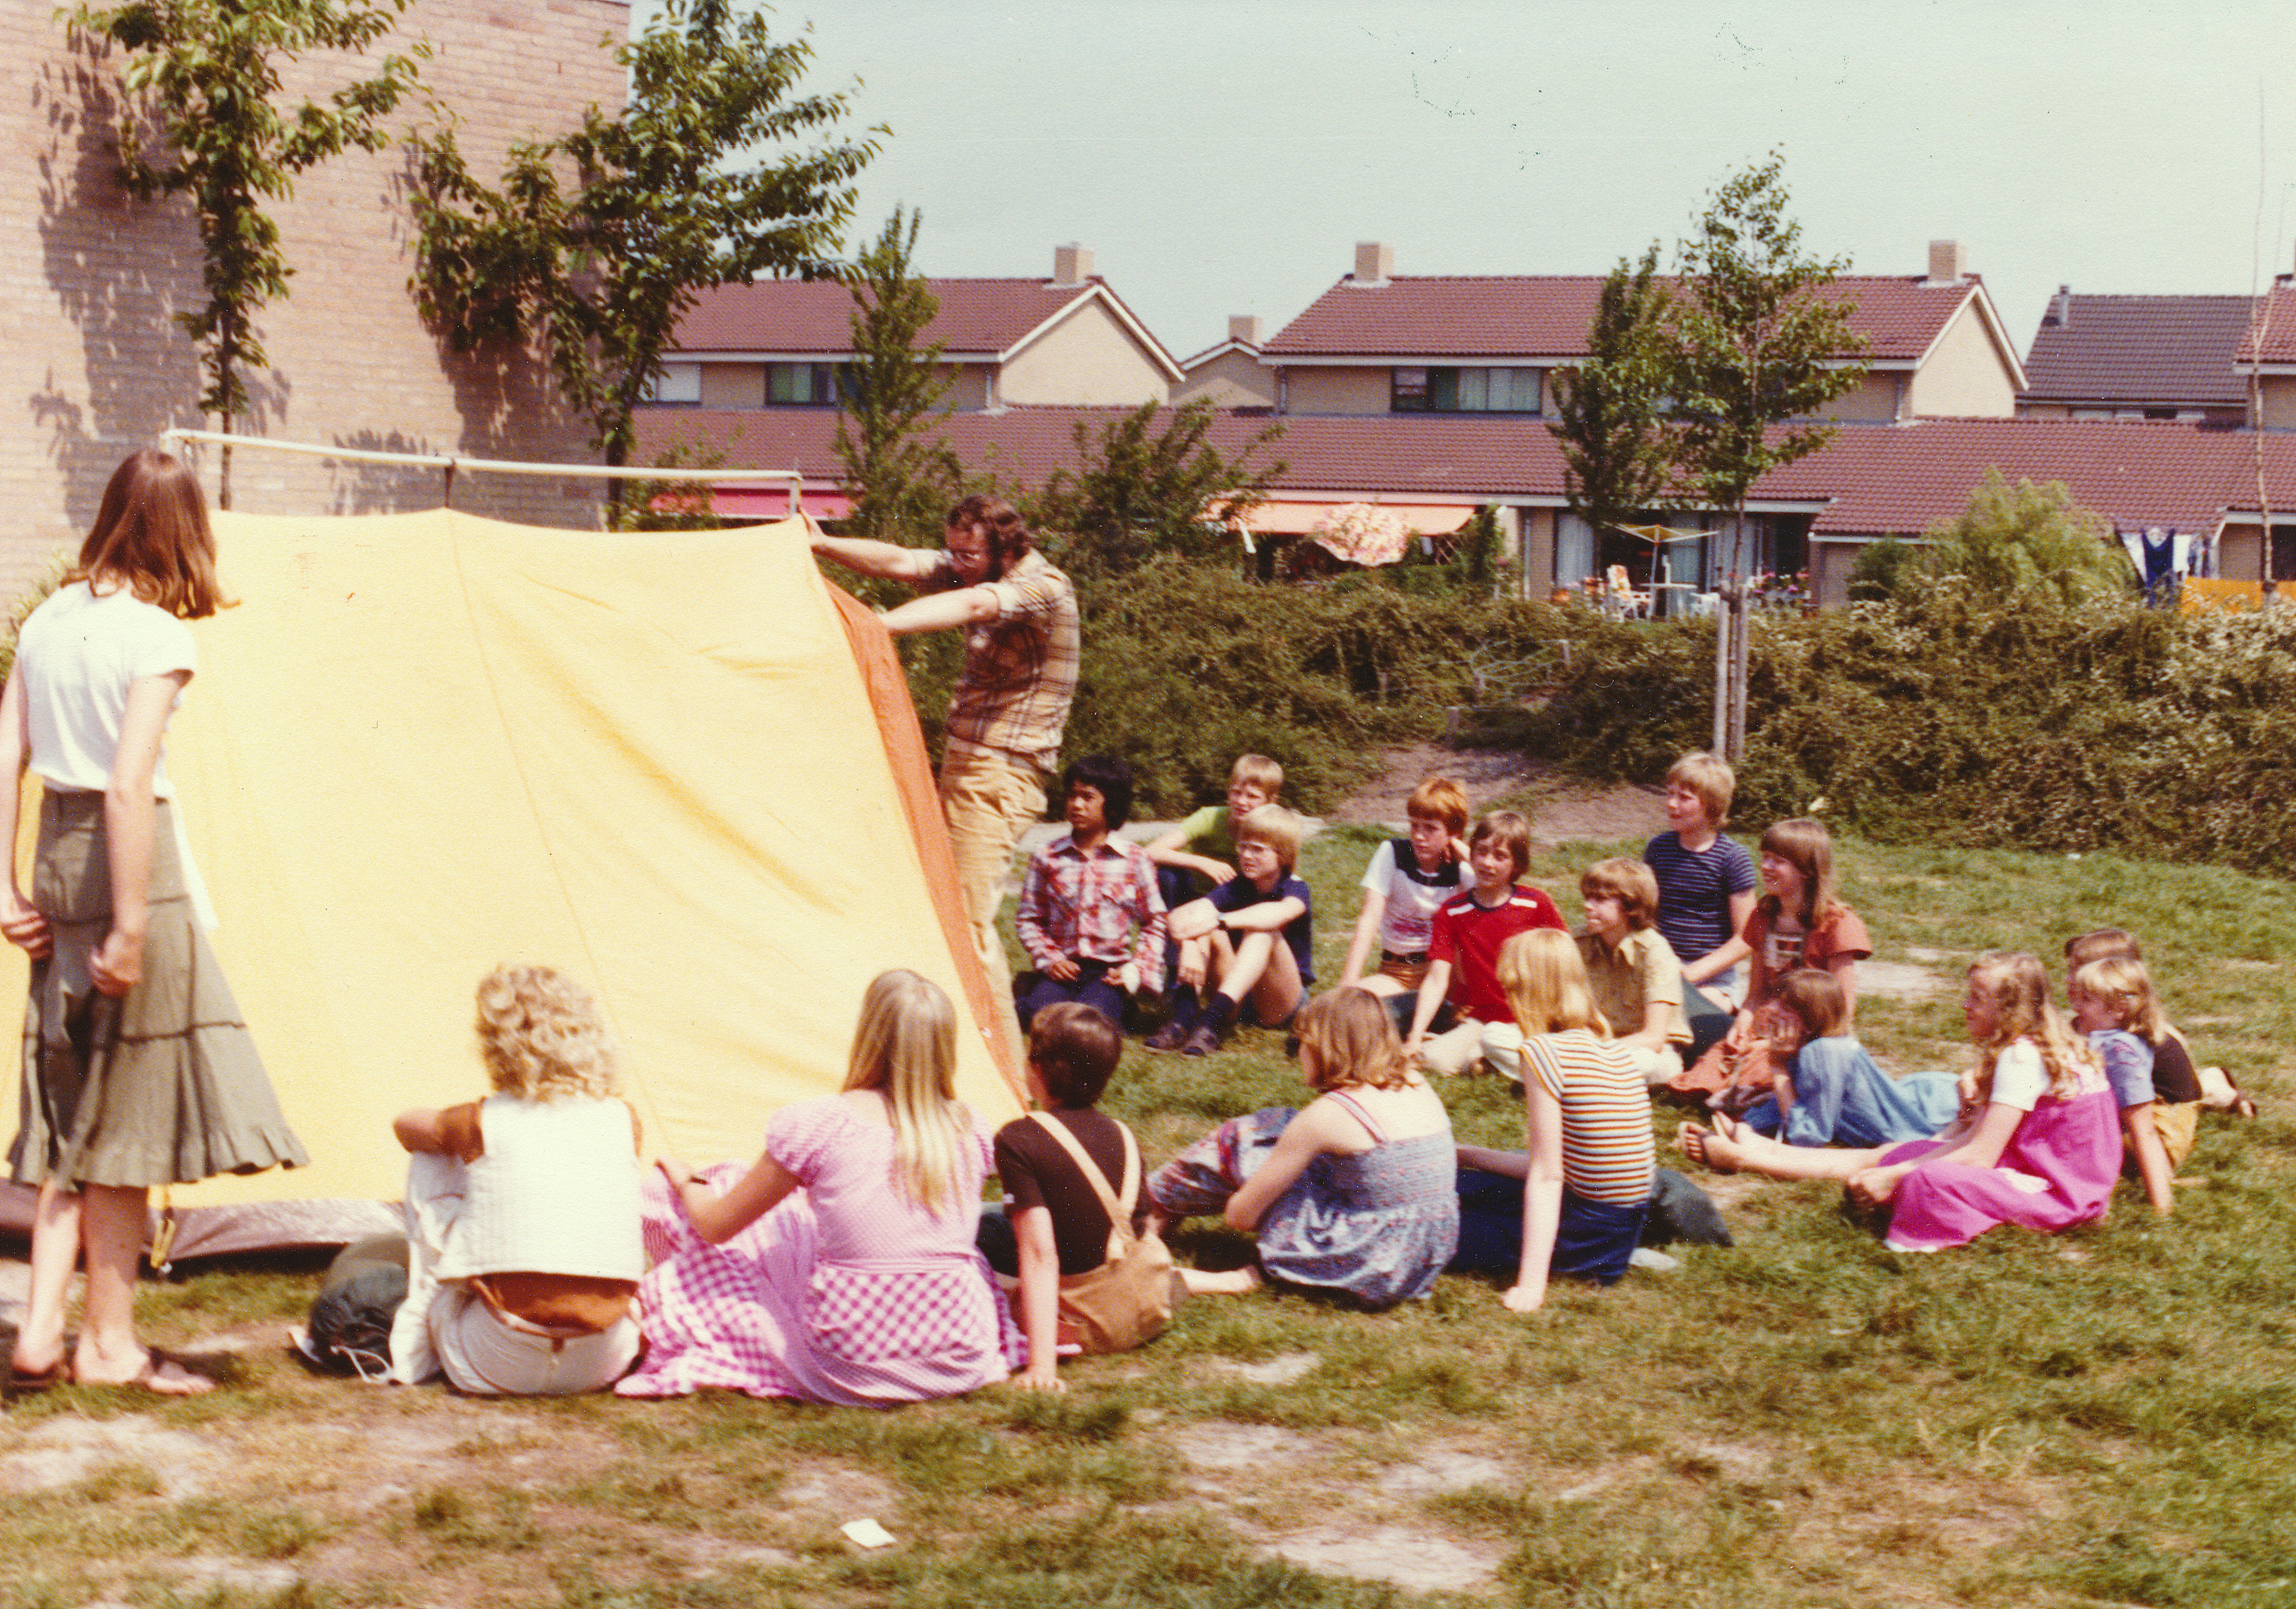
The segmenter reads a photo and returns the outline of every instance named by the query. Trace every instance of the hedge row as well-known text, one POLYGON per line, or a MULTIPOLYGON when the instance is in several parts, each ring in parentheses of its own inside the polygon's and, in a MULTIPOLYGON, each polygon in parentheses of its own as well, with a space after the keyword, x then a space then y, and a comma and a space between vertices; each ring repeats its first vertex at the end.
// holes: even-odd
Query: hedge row
MULTIPOLYGON (((1872 836, 2069 851, 2107 847, 2285 876, 2296 855, 2296 611, 2180 617, 2110 600, 2070 608, 2029 598, 2000 603, 1950 576, 1892 603, 1865 603, 1808 617, 1758 617, 1751 645, 1749 733, 1736 814, 1750 822, 1801 812, 1822 795, 1832 813, 1872 836)), ((1554 759, 1595 773, 1648 781, 1677 754, 1710 738, 1712 625, 1696 622, 1607 634, 1596 641, 1537 723, 1533 747, 1554 759)))

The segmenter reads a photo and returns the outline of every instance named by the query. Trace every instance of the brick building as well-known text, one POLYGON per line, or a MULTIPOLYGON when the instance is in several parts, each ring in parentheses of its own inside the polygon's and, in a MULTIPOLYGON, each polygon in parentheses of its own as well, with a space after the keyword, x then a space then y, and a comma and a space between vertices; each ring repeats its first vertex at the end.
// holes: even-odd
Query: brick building
MULTIPOLYGON (((112 67, 70 44, 48 0, 9 0, 0 10, 0 216, 7 233, 0 284, 11 338, 1 355, 0 492, 11 511, 0 544, 0 595, 12 595, 53 549, 78 544, 115 463, 170 426, 214 428, 196 409, 201 383, 196 351, 169 315, 201 300, 201 255, 193 223, 181 201, 136 202, 117 186, 111 138, 117 84, 112 67)), ((289 296, 258 316, 273 366, 246 375, 256 412, 239 427, 249 434, 357 447, 545 461, 597 462, 586 423, 562 409, 545 368, 524 353, 455 357, 422 326, 406 288, 412 263, 405 152, 395 146, 374 157, 355 151, 301 176, 292 198, 273 207, 294 275, 289 296)), ((624 0, 493 0, 482 9, 446 0, 415 0, 378 55, 427 37, 435 53, 421 68, 426 90, 464 118, 460 139, 476 173, 494 175, 511 140, 563 130, 586 104, 619 105, 625 77, 610 55, 630 25, 624 0)), ((437 473, 245 451, 234 455, 234 507, 255 512, 388 510, 436 505, 442 487, 437 473)), ((533 524, 595 524, 599 484, 466 475, 455 486, 455 507, 533 524)), ((290 70, 287 92, 299 97, 360 77, 359 64, 320 54, 290 70)), ((215 455, 201 453, 201 470, 213 491, 215 455)))

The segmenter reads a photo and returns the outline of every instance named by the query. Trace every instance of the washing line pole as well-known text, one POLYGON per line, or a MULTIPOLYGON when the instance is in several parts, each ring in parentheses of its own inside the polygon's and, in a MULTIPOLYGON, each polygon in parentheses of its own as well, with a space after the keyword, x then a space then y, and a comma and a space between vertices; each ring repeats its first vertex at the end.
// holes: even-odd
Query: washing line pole
POLYGON ((346 461, 439 470, 445 478, 442 502, 450 502, 456 471, 594 479, 636 479, 704 484, 720 484, 764 480, 788 486, 792 512, 802 505, 803 474, 798 470, 658 468, 635 471, 629 467, 499 461, 465 456, 394 453, 175 428, 161 432, 162 443, 197 443, 238 449, 261 449, 346 461))

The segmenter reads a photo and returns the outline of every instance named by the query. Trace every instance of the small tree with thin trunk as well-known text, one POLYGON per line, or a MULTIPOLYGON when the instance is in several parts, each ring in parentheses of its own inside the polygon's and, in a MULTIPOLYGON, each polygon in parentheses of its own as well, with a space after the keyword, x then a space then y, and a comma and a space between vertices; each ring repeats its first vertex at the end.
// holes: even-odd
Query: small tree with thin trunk
MULTIPOLYGON (((175 317, 199 347, 206 382, 198 403, 228 435, 250 404, 242 372, 270 361, 252 322, 265 305, 286 298, 292 274, 266 204, 291 196, 296 176, 353 146, 374 153, 390 143, 382 120, 412 88, 427 45, 383 57, 374 76, 340 86, 324 101, 281 103, 281 66, 319 49, 360 53, 389 32, 408 0, 135 0, 109 8, 81 4, 68 16, 75 36, 116 45, 123 53, 123 97, 117 131, 120 183, 141 200, 182 193, 193 205, 204 255, 205 304, 175 317)), ((230 507, 229 453, 222 460, 219 502, 230 507)))
POLYGON ((1021 499, 1021 512, 1056 560, 1073 578, 1087 614, 1102 584, 1118 582, 1156 556, 1207 557, 1232 543, 1221 526, 1264 500, 1266 489, 1284 464, 1256 461, 1259 452, 1281 436, 1281 426, 1261 429, 1233 456, 1221 453, 1210 440, 1217 411, 1201 397, 1169 409, 1150 401, 1120 418, 1097 426, 1080 421, 1072 428, 1078 467, 1053 469, 1034 494, 1021 499))
POLYGON ((1571 511, 1597 531, 1625 523, 1663 502, 1674 474, 1673 445, 1666 411, 1672 352, 1666 322, 1672 301, 1664 283, 1656 277, 1659 248, 1653 243, 1637 265, 1621 259, 1604 282, 1588 339, 1588 356, 1574 368, 1556 370, 1553 377, 1558 419, 1547 427, 1558 440, 1565 464, 1565 494, 1571 511))
POLYGON ((1715 192, 1691 237, 1680 242, 1673 392, 1678 412, 1677 458, 1682 491, 1732 518, 1722 596, 1726 630, 1718 637, 1715 744, 1734 759, 1744 750, 1747 599, 1744 524, 1748 491, 1763 472, 1806 456, 1832 437, 1833 427, 1808 422, 1826 403, 1856 388, 1865 375, 1866 343, 1850 327, 1854 304, 1825 293, 1849 260, 1810 257, 1801 250, 1799 225, 1787 217, 1782 154, 1773 151, 1767 160, 1730 178, 1715 192))
POLYGON ((920 216, 897 207, 876 241, 858 257, 851 326, 854 357, 839 379, 840 415, 834 445, 854 497, 847 534, 901 543, 922 530, 937 535, 962 472, 944 437, 925 434, 932 423, 946 418, 952 378, 939 363, 941 345, 918 345, 939 309, 938 299, 911 267, 920 216))
MULTIPOLYGON (((798 151, 761 165, 751 155, 837 124, 848 112, 845 93, 791 98, 813 51, 805 41, 775 42, 760 14, 736 15, 726 0, 665 0, 640 38, 616 53, 632 77, 627 105, 612 117, 593 105, 571 134, 513 145, 498 189, 473 178, 448 127, 417 136, 418 306, 458 349, 540 335, 565 397, 589 419, 607 465, 627 465, 635 440, 634 412, 661 372, 661 354, 701 290, 767 274, 831 275, 855 194, 851 183, 879 148, 878 135, 798 151)), ((610 519, 620 522, 627 486, 609 481, 610 519)))

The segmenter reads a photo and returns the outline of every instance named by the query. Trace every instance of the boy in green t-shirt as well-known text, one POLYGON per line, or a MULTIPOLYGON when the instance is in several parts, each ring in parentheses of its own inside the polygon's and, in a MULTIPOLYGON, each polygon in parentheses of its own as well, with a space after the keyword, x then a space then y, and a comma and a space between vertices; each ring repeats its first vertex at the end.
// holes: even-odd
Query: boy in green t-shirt
POLYGON ((1147 858, 1159 868, 1158 885, 1169 911, 1236 876, 1234 826, 1257 808, 1278 802, 1283 778, 1281 764, 1262 755, 1246 753, 1233 764, 1225 805, 1208 805, 1191 813, 1163 837, 1146 845, 1147 858))

